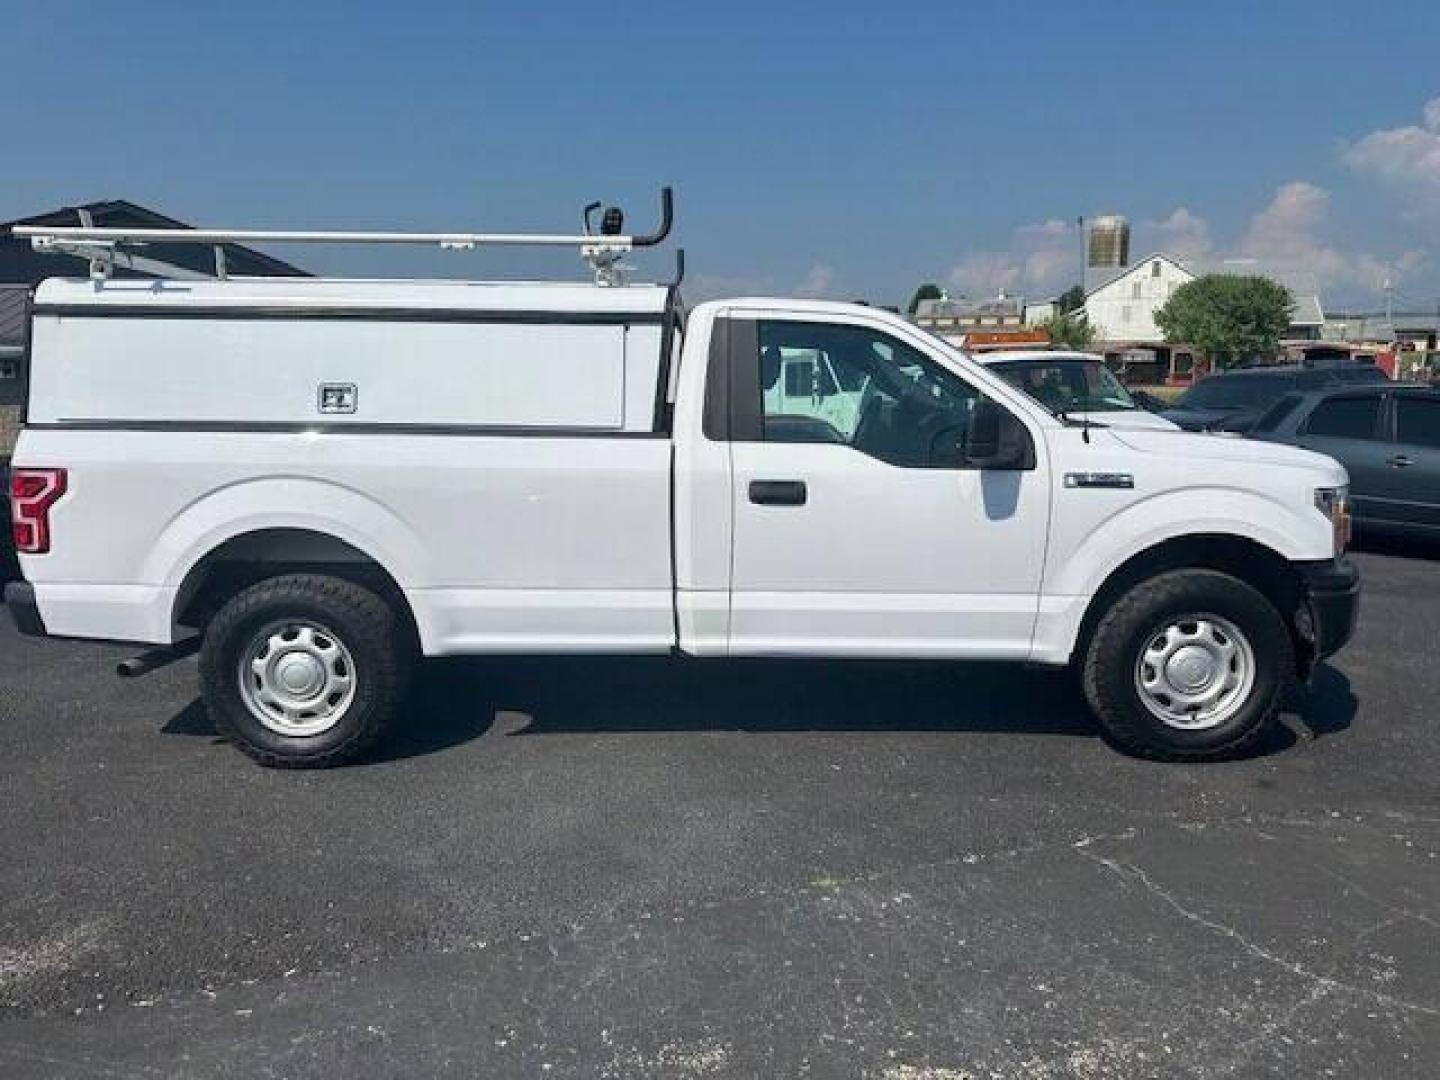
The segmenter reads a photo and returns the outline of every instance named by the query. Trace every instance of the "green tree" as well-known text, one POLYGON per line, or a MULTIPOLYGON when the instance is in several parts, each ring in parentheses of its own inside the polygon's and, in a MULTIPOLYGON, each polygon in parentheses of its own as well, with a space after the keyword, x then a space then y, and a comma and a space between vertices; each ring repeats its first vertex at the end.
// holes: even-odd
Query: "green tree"
POLYGON ((917 312, 919 303, 924 300, 938 300, 943 298, 944 294, 940 287, 936 284, 928 282, 918 287, 912 297, 907 308, 908 314, 913 315, 917 312))
POLYGON ((1075 284, 1059 296, 1056 302, 1058 312, 1067 313, 1081 309, 1085 303, 1085 291, 1081 285, 1075 284))
POLYGON ((1169 342, 1191 344, 1212 358, 1219 367, 1230 367, 1251 359, 1273 354, 1288 324, 1295 305, 1289 290, 1268 278, 1251 275, 1209 274, 1180 286, 1154 316, 1169 342))
POLYGON ((1060 310, 1048 320, 1040 324, 1040 328, 1046 331, 1053 345, 1061 345, 1071 349, 1082 350, 1089 348, 1094 342, 1096 337, 1095 329, 1090 325, 1083 310, 1068 311, 1060 310))

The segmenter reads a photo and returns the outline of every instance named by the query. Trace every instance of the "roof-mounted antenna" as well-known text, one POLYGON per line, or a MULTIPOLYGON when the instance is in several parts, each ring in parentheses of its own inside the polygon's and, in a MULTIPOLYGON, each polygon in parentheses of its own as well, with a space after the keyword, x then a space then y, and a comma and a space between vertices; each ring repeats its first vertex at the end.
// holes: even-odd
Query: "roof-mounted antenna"
POLYGON ((88 260, 92 277, 107 278, 116 266, 130 266, 130 256, 117 250, 118 245, 142 246, 149 243, 214 245, 233 243, 407 244, 439 247, 446 250, 469 250, 482 246, 523 246, 576 247, 594 271, 597 285, 621 284, 624 274, 618 260, 632 249, 657 245, 667 238, 673 225, 673 192, 668 185, 661 190, 661 223, 652 234, 624 235, 624 214, 613 206, 602 213, 599 233, 590 231, 590 216, 599 204, 587 207, 583 217, 587 228, 582 235, 503 233, 409 233, 354 231, 332 232, 321 231, 142 228, 98 228, 87 222, 79 227, 24 225, 12 226, 12 235, 31 238, 32 247, 38 252, 67 254, 88 260))

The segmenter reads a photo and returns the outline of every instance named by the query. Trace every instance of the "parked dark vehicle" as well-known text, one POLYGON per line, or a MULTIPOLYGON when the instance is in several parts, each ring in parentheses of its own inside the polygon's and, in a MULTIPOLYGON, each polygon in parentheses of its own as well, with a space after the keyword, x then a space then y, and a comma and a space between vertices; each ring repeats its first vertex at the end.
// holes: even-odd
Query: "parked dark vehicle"
POLYGON ((1320 389, 1337 385, 1389 382, 1385 372, 1371 364, 1351 363, 1342 365, 1312 367, 1281 365, 1240 369, 1212 375, 1194 384, 1160 415, 1186 430, 1207 431, 1247 432, 1267 409, 1287 393, 1320 389))
POLYGON ((1143 409, 1150 412, 1162 413, 1170 407, 1170 403, 1153 393, 1139 389, 1127 388, 1133 401, 1143 409))
POLYGON ((9 463, 7 458, 0 458, 0 519, 3 519, 3 528, 0 528, 0 583, 20 578, 17 556, 15 552, 10 523, 9 482, 9 463))
POLYGON ((1333 387, 1318 391, 1291 393, 1274 404, 1256 423, 1250 437, 1295 445, 1329 455, 1345 465, 1350 475, 1350 495, 1353 519, 1360 529, 1440 536, 1440 388, 1414 384, 1390 384, 1364 387, 1333 387))

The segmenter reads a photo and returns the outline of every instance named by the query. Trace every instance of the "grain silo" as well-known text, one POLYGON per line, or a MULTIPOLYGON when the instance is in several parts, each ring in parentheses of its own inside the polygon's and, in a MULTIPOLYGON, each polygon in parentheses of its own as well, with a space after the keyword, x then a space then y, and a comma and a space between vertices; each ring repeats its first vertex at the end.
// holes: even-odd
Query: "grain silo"
POLYGON ((1117 215, 1103 215, 1092 219, 1088 243, 1087 269, 1092 271, 1117 272, 1129 264, 1130 228, 1127 218, 1117 215))

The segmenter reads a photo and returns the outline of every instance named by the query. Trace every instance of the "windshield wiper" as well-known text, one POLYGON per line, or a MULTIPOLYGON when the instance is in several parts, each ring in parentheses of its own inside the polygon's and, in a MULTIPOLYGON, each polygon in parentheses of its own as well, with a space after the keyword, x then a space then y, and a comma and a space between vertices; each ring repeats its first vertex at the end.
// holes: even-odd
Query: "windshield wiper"
POLYGON ((1091 419, 1083 411, 1078 419, 1057 408, 1054 412, 1057 418, 1067 427, 1078 427, 1082 429, 1082 437, 1087 444, 1090 440, 1089 433, 1091 428, 1103 428, 1109 426, 1091 419))

